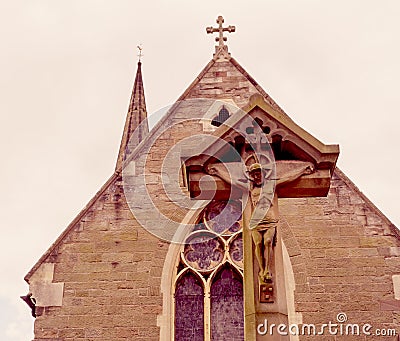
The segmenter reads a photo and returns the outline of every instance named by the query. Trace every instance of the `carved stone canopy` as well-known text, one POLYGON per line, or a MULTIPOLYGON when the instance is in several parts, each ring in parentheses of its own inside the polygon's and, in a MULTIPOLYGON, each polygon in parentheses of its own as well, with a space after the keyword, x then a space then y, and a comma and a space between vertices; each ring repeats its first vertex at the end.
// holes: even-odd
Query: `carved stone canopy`
POLYGON ((262 139, 265 139, 265 148, 271 148, 276 162, 276 168, 277 174, 293 166, 296 162, 301 161, 311 162, 316 169, 312 174, 306 175, 291 183, 277 188, 278 197, 307 197, 326 196, 329 190, 331 177, 335 168, 339 152, 339 145, 325 145, 303 129, 285 115, 276 111, 259 95, 252 95, 247 106, 234 114, 212 134, 216 137, 210 142, 202 143, 202 141, 195 142, 198 152, 193 153, 193 147, 188 150, 182 150, 181 155, 184 165, 184 174, 191 198, 202 199, 210 199, 211 195, 218 193, 218 199, 224 199, 236 197, 240 197, 240 193, 235 193, 235 189, 219 178, 207 176, 205 168, 206 164, 222 162, 231 170, 238 167, 241 160, 240 155, 251 149, 251 141, 252 127, 247 127, 249 120, 249 115, 257 124, 258 129, 262 129, 262 139), (237 131, 246 131, 250 137, 247 141, 237 131))

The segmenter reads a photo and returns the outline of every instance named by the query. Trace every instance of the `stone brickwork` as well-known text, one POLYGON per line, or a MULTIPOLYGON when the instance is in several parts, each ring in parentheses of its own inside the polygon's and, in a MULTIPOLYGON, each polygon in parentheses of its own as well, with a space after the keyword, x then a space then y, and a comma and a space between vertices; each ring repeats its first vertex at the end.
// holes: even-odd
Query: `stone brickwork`
POLYGON ((223 61, 218 60, 215 63, 201 79, 195 87, 191 91, 190 98, 202 98, 223 99, 230 98, 234 100, 236 104, 240 107, 247 103, 251 95, 258 92, 254 85, 250 83, 246 77, 229 61, 221 60, 223 61))
POLYGON ((62 341, 79 340, 156 340, 159 332, 156 322, 157 316, 161 311, 160 278, 167 247, 166 243, 160 241, 138 225, 126 204, 122 191, 122 185, 120 179, 111 185, 73 228, 57 249, 48 260, 55 264, 55 268, 53 282, 64 282, 64 295, 61 307, 51 307, 37 308, 38 316, 35 321, 35 341, 44 340, 58 340, 62 341))
MULTIPOLYGON (((115 173, 103 188, 60 237, 26 277, 28 281, 33 278, 41 262, 55 264, 52 283, 64 283, 64 293, 61 307, 36 307, 38 317, 35 321, 35 341, 52 340, 62 341, 83 340, 111 340, 115 341, 130 340, 156 340, 160 337, 156 317, 162 313, 161 276, 168 247, 167 243, 149 233, 137 222, 127 204, 124 192, 122 175, 115 173)), ((163 186, 160 181, 161 176, 162 162, 167 152, 182 139, 196 132, 202 132, 202 125, 198 122, 186 122, 186 130, 182 124, 174 124, 176 118, 172 117, 164 125, 173 127, 167 130, 152 144, 148 154, 139 155, 137 163, 145 162, 146 174, 146 186, 156 208, 146 219, 154 221, 160 218, 160 213, 170 217, 172 221, 181 221, 188 211, 179 208, 166 194, 163 186)), ((143 207, 149 204, 143 196, 143 207)), ((179 117, 180 112, 178 109, 175 116, 179 117)))
POLYGON ((235 59, 221 51, 216 54, 211 62, 206 66, 195 80, 183 94, 179 99, 180 100, 195 98, 208 98, 216 100, 224 100, 229 99, 234 101, 237 106, 241 108, 247 104, 251 96, 255 94, 259 94, 276 110, 287 117, 283 110, 279 106, 262 88, 244 69, 235 59))
MULTIPOLYGON (((288 250, 294 272, 295 284, 295 311, 302 313, 303 323, 321 324, 336 321, 336 315, 341 312, 347 315, 349 323, 370 324, 375 328, 399 328, 399 301, 395 300, 392 275, 400 273, 400 241, 396 229, 357 189, 338 169, 334 175, 329 195, 325 198, 280 199, 280 210, 283 222, 281 231, 283 240, 288 250)), ((326 336, 323 340, 350 340, 351 336, 343 337, 326 336)))
MULTIPOLYGON (((53 283, 64 283, 64 294, 62 306, 37 308, 38 316, 35 322, 35 341, 54 340, 61 341, 84 340, 159 340, 157 317, 162 312, 162 298, 160 294, 161 272, 163 267, 168 245, 150 234, 138 225, 126 204, 122 191, 121 179, 116 179, 74 227, 47 261, 55 264, 53 283)), ((320 324, 335 320, 337 313, 346 312, 349 322, 362 324, 369 323, 375 328, 398 328, 400 316, 398 301, 394 297, 392 275, 400 273, 400 242, 385 218, 370 205, 341 172, 336 171, 328 198, 280 199, 280 209, 282 217, 281 232, 292 263, 295 281, 295 311, 302 313, 302 323, 320 324)), ((324 340, 338 340, 342 339, 326 336, 324 340)))

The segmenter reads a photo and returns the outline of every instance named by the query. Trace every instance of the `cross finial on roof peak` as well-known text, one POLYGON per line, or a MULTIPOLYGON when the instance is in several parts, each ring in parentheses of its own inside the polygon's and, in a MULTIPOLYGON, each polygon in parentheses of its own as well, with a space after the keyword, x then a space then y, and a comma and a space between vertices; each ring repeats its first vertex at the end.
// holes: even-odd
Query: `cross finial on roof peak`
POLYGON ((218 16, 217 20, 216 21, 219 26, 218 28, 208 27, 206 29, 207 33, 210 34, 218 32, 219 36, 214 39, 218 42, 219 42, 218 46, 216 46, 216 51, 220 49, 225 49, 227 52, 227 46, 223 42, 227 41, 227 37, 224 37, 223 32, 227 32, 231 33, 235 32, 236 28, 235 26, 229 25, 228 27, 224 27, 221 25, 225 22, 222 16, 218 16))

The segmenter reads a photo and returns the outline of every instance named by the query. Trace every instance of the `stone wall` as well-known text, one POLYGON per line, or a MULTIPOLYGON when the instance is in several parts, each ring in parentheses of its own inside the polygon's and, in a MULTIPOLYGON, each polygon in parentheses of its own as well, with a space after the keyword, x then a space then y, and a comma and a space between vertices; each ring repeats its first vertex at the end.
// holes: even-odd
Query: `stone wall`
MULTIPOLYGON (((400 315, 400 301, 395 296, 392 276, 400 274, 400 241, 395 228, 357 189, 338 169, 334 175, 329 195, 325 198, 280 199, 280 211, 282 218, 282 237, 287 248, 293 268, 295 281, 295 310, 301 313, 303 323, 323 324, 328 322, 337 323, 336 319, 337 313, 345 313, 348 319, 346 323, 371 324, 374 328, 398 328, 400 315)), ((333 337, 326 333, 326 340, 350 340, 351 336, 333 337)))
MULTIPOLYGON (((123 195, 121 179, 113 183, 75 227, 48 261, 55 264, 53 282, 64 283, 63 306, 38 308, 38 316, 35 322, 35 341, 50 340, 66 341, 77 340, 158 340, 157 316, 162 313, 162 298, 160 292, 161 274, 168 246, 139 226, 128 208, 123 195)), ((375 328, 398 328, 400 315, 398 302, 395 298, 392 276, 400 273, 400 243, 388 221, 361 195, 339 170, 334 177, 328 198, 280 199, 280 208, 282 217, 281 232, 292 263, 296 287, 295 294, 295 309, 302 314, 302 322, 319 325, 331 321, 335 324, 337 313, 347 313, 348 323, 370 324, 375 328)), ((334 340, 332 335, 320 339, 334 340)), ((351 338, 337 336, 336 340, 351 338)))
MULTIPOLYGON (((139 226, 128 208, 123 195, 121 179, 110 186, 67 236, 47 262, 55 264, 52 283, 64 283, 64 293, 61 307, 37 308, 38 317, 35 322, 35 340, 156 340, 160 337, 156 317, 162 312, 162 298, 160 294, 161 275, 168 244, 159 240, 139 226)), ((328 198, 280 199, 280 208, 282 217, 281 232, 292 263, 296 287, 295 294, 295 307, 302 315, 302 322, 317 324, 336 322, 336 315, 341 312, 347 313, 348 323, 371 324, 375 328, 398 328, 400 315, 398 302, 395 298, 392 276, 400 273, 400 243, 388 221, 369 203, 341 173, 336 172, 328 198)))
MULTIPOLYGON (((75 223, 68 227, 51 249, 51 253, 43 260, 45 264, 54 264, 54 273, 46 275, 46 284, 38 269, 29 275, 30 288, 36 288, 36 292, 46 295, 41 288, 49 284, 48 277, 52 283, 62 283, 64 288, 61 306, 36 307, 37 316, 34 329, 35 341, 51 340, 58 341, 87 340, 108 340, 112 341, 133 340, 156 340, 160 337, 156 317, 162 313, 161 274, 169 244, 148 232, 137 221, 128 206, 125 196, 122 176, 114 175, 110 184, 93 201, 75 223)), ((156 221, 162 213, 176 221, 183 218, 187 211, 181 209, 167 196, 161 183, 161 171, 165 154, 182 139, 202 130, 201 123, 186 123, 186 130, 171 117, 171 122, 166 122, 165 127, 172 126, 157 138, 151 145, 148 153, 138 156, 138 163, 145 162, 146 174, 146 186, 156 208, 146 219, 156 221)), ((150 203, 143 196, 143 208, 150 203)), ((144 191, 138 191, 136 195, 143 195, 144 191)), ((166 167, 172 166, 167 162, 166 167)))
POLYGON ((35 341, 48 340, 68 341, 73 340, 154 340, 158 338, 157 316, 162 310, 162 301, 160 290, 161 273, 168 246, 140 227, 127 206, 122 191, 121 181, 116 181, 99 199, 68 235, 58 249, 48 261, 55 263, 53 282, 64 282, 64 292, 62 306, 37 308, 38 316, 35 321, 35 341))

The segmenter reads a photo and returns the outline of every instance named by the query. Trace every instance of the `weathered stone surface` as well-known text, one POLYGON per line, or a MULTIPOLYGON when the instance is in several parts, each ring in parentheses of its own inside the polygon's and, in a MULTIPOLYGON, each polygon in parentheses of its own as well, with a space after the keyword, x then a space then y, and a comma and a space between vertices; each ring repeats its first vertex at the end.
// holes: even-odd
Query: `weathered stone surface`
POLYGON ((296 236, 305 265, 300 269, 294 266, 296 284, 295 301, 296 309, 302 313, 303 322, 319 323, 335 322, 336 314, 343 311, 349 316, 349 323, 371 324, 376 328, 396 328, 394 313, 399 310, 398 300, 395 300, 392 276, 400 270, 398 248, 400 244, 393 226, 355 187, 341 172, 336 171, 327 200, 303 199, 281 199, 280 212, 288 224, 281 232, 293 265, 299 262, 299 255, 290 255, 290 250, 295 247, 292 235, 296 236), (374 235, 370 236, 370 226, 379 222, 383 228, 375 231, 374 235), (362 219, 354 219, 355 216, 360 216, 360 212, 367 212, 368 218, 362 219), (310 291, 304 291, 304 282, 309 285, 310 291), (314 221, 310 232, 307 222, 314 221), (342 196, 351 197, 351 200, 342 200, 342 196), (300 214, 302 219, 297 219, 296 214, 300 214), (386 231, 390 231, 390 237, 386 231))

